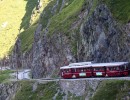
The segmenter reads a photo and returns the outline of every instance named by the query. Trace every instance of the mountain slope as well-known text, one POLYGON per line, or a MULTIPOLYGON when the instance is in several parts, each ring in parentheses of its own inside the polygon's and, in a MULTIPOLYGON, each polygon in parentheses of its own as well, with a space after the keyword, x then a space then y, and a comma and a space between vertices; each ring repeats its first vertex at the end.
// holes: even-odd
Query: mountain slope
MULTIPOLYGON (((129 5, 129 1, 122 2, 121 0, 114 0, 116 1, 110 0, 111 1, 105 0, 80 0, 80 2, 77 0, 50 0, 42 1, 38 2, 37 0, 33 3, 29 0, 29 1, 25 3, 22 9, 26 10, 26 13, 24 12, 22 17, 22 21, 19 25, 20 33, 16 42, 10 53, 10 57, 11 67, 16 67, 17 65, 20 67, 28 67, 32 68, 33 76, 36 77, 46 77, 46 74, 50 76, 55 74, 55 70, 58 72, 60 66, 66 65, 71 62, 75 62, 92 60, 100 62, 123 61, 129 61, 130 51, 129 45, 130 41, 129 33, 130 33, 129 17, 130 13, 129 12, 130 8, 129 5), (26 8, 25 6, 26 3, 26 8)), ((6 53, 3 53, 5 48, 2 48, 1 57, 6 53)), ((2 40, 1 44, 3 45, 4 40, 2 40)), ((16 3, 21 3, 17 1, 16 3)))

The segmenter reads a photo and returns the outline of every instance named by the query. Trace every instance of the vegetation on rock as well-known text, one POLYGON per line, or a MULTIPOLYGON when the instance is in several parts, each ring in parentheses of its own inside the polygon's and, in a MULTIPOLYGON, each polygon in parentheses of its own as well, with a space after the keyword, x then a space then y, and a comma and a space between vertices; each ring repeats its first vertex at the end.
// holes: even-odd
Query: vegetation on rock
POLYGON ((15 71, 7 70, 3 70, 5 71, 0 71, 0 83, 1 83, 10 78, 10 74, 14 72, 15 71))
POLYGON ((121 99, 128 97, 126 96, 130 96, 129 95, 130 81, 120 80, 106 80, 108 81, 103 81, 100 85, 92 100, 123 100, 121 99))

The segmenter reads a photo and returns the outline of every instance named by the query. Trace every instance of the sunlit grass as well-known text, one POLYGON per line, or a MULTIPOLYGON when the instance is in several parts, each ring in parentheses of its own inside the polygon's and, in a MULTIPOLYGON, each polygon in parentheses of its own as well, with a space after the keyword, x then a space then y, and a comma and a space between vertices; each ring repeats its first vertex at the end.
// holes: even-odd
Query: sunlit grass
MULTIPOLYGON (((8 55, 9 50, 11 50, 10 48, 15 44, 16 40, 17 37, 20 32, 20 28, 24 36, 23 35, 21 36, 25 38, 21 40, 26 40, 25 41, 27 43, 25 43, 22 41, 23 46, 21 47, 25 47, 25 44, 27 44, 30 40, 32 44, 32 38, 35 30, 33 30, 33 27, 35 27, 36 25, 34 26, 33 25, 38 23, 39 18, 40 14, 47 5, 48 4, 50 0, 41 0, 41 7, 38 11, 36 8, 38 2, 39 1, 35 0, 32 2, 32 0, 3 0, 1 1, 0 2, 0 58, 5 57, 3 56, 8 55), (32 30, 34 31, 30 33, 27 32, 31 32, 28 30, 32 30), (28 38, 26 36, 32 36, 28 38), (33 13, 33 17, 32 15, 33 13)), ((23 48, 24 50, 27 48, 23 48)), ((30 46, 30 41, 29 44, 30 46)))
POLYGON ((54 31, 58 31, 62 30, 62 32, 65 32, 63 33, 67 32, 72 23, 73 22, 74 22, 77 17, 77 15, 80 11, 82 9, 83 5, 85 2, 85 0, 80 0, 80 3, 79 0, 73 0, 73 2, 65 8, 59 13, 56 15, 52 17, 51 22, 49 28, 49 30, 50 34, 54 32, 54 31))
POLYGON ((121 98, 123 98, 125 96, 129 95, 128 92, 129 94, 130 82, 130 81, 122 80, 106 80, 108 81, 103 81, 100 85, 97 91, 93 97, 92 100, 121 100, 121 98))
POLYGON ((3 57, 5 54, 6 56, 11 46, 14 45, 16 38, 19 33, 19 30, 20 24, 22 20, 21 20, 23 17, 26 11, 25 10, 26 5, 27 1, 25 0, 4 0, 0 1, 0 57, 3 57))
POLYGON ((25 30, 22 32, 21 32, 20 36, 19 36, 21 40, 21 44, 23 44, 21 46, 22 52, 25 52, 31 49, 34 38, 34 33, 38 25, 39 21, 40 15, 44 9, 50 2, 52 0, 41 0, 41 4, 42 2, 41 6, 42 5, 40 9, 38 11, 35 6, 34 10, 33 8, 32 15, 30 15, 34 17, 31 17, 30 22, 30 27, 25 30))
POLYGON ((3 70, 5 71, 0 71, 0 83, 1 83, 6 80, 10 78, 10 74, 14 72, 15 71, 7 70, 3 70))
POLYGON ((118 20, 119 22, 124 23, 128 23, 130 20, 130 1, 128 0, 101 0, 106 3, 110 9, 112 13, 114 18, 118 20))

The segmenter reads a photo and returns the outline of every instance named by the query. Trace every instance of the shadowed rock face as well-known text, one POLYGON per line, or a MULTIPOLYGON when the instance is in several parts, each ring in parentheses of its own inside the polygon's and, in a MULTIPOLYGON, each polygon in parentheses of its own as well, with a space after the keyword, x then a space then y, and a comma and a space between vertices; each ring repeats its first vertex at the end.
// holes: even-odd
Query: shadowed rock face
POLYGON ((112 17, 110 12, 108 8, 104 5, 102 4, 97 7, 94 12, 88 19, 85 23, 85 24, 82 30, 82 39, 83 49, 81 52, 82 56, 79 57, 90 60, 94 60, 100 62, 118 61, 128 61, 130 52, 129 54, 130 49, 126 40, 128 38, 127 35, 117 23, 112 17))
POLYGON ((41 26, 40 24, 35 33, 35 35, 33 47, 33 57, 32 68, 33 76, 34 78, 43 77, 50 77, 54 69, 59 68, 61 66, 66 65, 73 61, 73 57, 71 53, 71 49, 68 44, 68 40, 67 37, 63 36, 63 34, 54 34, 53 36, 49 37, 47 36, 46 31, 43 35, 41 39, 40 37, 40 33, 39 31, 41 26))
POLYGON ((60 81, 60 86, 62 90, 66 95, 63 97, 65 99, 63 100, 67 100, 67 96, 69 95, 69 92, 76 95, 77 96, 85 96, 85 100, 89 100, 91 96, 92 97, 93 96, 97 89, 101 81, 99 80, 89 80, 91 81, 87 80, 67 80, 69 81, 66 80, 62 81, 64 80, 60 81))

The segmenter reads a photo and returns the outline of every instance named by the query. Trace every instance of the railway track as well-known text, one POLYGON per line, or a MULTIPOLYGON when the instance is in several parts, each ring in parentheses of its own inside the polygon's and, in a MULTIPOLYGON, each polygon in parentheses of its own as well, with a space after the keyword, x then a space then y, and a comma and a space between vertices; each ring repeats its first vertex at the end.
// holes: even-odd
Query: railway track
MULTIPOLYGON (((58 82, 59 81, 73 81, 84 80, 88 81, 95 80, 102 80, 100 81, 107 80, 130 80, 130 77, 106 77, 108 78, 104 77, 100 77, 102 78, 81 78, 73 79, 69 79, 55 78, 47 78, 33 79, 24 79, 22 80, 36 81, 40 83, 46 82, 50 82, 54 81, 58 82)), ((9 80, 12 81, 19 81, 21 80, 14 79, 9 80)))

